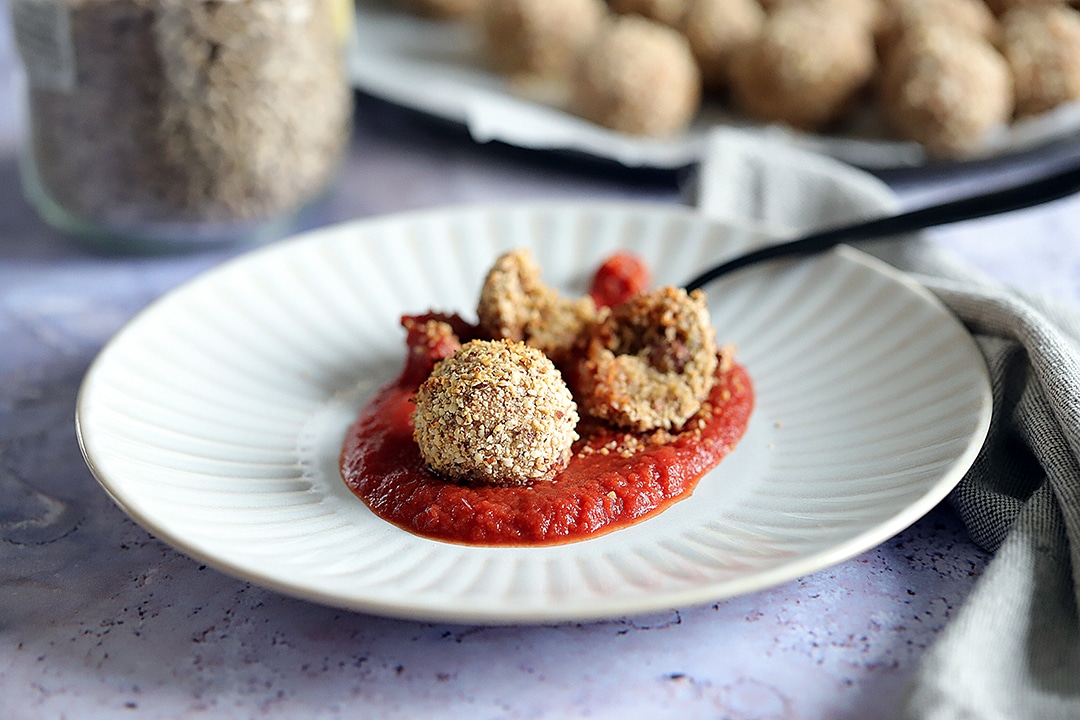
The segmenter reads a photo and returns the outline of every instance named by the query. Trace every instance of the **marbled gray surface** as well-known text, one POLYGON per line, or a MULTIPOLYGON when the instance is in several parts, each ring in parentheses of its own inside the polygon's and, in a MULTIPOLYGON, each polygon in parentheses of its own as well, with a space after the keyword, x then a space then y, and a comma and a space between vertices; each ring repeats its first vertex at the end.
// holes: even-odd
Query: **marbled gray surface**
MULTIPOLYGON (((208 569, 154 538, 125 517, 94 481, 78 451, 72 417, 78 385, 91 358, 125 321, 159 294, 238 252, 226 249, 185 256, 139 258, 96 254, 43 224, 21 197, 13 152, 19 126, 6 15, 0 5, 0 240, 0 698, 5 718, 207 717, 404 718, 430 717, 495 718, 887 718, 919 658, 979 577, 988 557, 968 540, 954 513, 944 505, 886 543, 847 562, 770 590, 709 605, 605 622, 544 627, 483 628, 409 622, 349 613, 289 598, 208 569)), ((303 221, 306 226, 442 204, 540 198, 594 198, 680 202, 687 179, 684 174, 631 172, 578 159, 472 144, 461 131, 365 97, 358 100, 356 132, 341 179, 303 221)), ((936 231, 934 237, 995 277, 1072 302, 1080 302, 1080 200, 1070 199, 1048 207, 936 231)), ((886 179, 912 203, 1032 173, 1080 150, 1067 145, 1019 162, 890 174, 886 179)))

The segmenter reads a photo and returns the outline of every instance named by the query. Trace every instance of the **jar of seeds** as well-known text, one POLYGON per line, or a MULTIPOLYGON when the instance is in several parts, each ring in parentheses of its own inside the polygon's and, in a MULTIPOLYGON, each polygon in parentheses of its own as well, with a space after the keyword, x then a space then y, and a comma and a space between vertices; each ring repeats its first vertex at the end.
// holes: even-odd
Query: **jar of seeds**
POLYGON ((319 195, 333 177, 344 153, 351 125, 351 93, 344 74, 342 24, 338 0, 9 0, 16 40, 25 71, 28 106, 27 140, 21 164, 26 193, 48 223, 122 249, 152 250, 256 241, 281 234, 302 208, 319 195))

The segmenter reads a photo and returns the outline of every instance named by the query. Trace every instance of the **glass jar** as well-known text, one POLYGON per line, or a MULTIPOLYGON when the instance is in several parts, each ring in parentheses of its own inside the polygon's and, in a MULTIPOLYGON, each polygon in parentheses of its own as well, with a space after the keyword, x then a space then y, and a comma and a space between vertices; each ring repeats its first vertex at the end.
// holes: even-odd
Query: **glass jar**
POLYGON ((352 97, 344 71, 342 15, 339 0, 10 0, 16 41, 25 71, 28 119, 21 169, 27 196, 50 224, 123 249, 150 250, 255 241, 279 235, 302 208, 319 195, 335 175, 345 151, 351 126, 352 97))

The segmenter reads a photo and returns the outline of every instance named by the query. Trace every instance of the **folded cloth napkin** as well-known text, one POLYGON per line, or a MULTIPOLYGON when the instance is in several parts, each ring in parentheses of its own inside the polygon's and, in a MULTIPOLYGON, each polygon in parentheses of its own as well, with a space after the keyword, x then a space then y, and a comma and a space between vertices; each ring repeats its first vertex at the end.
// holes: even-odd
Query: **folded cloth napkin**
MULTIPOLYGON (((973 466, 949 497, 976 543, 995 554, 967 600, 923 658, 898 717, 949 720, 1080 718, 1080 353, 1080 309, 1063 306, 1005 287, 979 274, 917 233, 898 241, 862 243, 858 247, 908 273, 934 292, 969 328, 985 356, 992 380, 995 404, 989 435, 973 466)), ((718 218, 754 221, 783 236, 895 211, 899 203, 889 188, 871 175, 829 159, 727 129, 711 135, 698 178, 699 209, 718 218)))

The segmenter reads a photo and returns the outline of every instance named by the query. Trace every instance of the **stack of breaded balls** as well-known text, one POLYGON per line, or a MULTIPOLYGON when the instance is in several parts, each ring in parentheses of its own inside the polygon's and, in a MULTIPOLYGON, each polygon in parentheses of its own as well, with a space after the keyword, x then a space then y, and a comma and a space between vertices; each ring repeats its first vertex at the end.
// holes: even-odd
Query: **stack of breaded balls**
POLYGON ((565 88, 560 101, 566 109, 603 126, 632 135, 667 137, 685 130, 699 110, 703 98, 714 98, 754 120, 811 132, 842 132, 844 123, 856 109, 875 105, 893 138, 919 142, 930 157, 960 159, 976 154, 1011 122, 1080 100, 1080 17, 1077 0, 625 0, 399 0, 410 10, 433 16, 469 18, 477 23, 491 65, 523 88, 542 80, 565 88))

